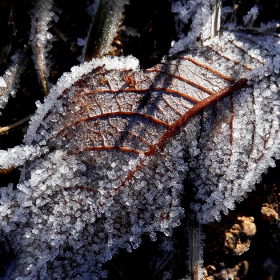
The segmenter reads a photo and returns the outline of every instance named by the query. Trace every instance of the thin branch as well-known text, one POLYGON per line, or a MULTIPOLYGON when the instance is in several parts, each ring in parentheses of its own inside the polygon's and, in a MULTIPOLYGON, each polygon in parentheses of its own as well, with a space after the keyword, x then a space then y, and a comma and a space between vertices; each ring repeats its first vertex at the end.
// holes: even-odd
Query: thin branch
POLYGON ((16 128, 21 125, 30 120, 30 116, 27 117, 13 124, 7 126, 1 127, 0 128, 0 134, 2 134, 6 133, 15 128, 16 128))
POLYGON ((121 21, 120 16, 124 9, 124 5, 129 2, 125 0, 100 0, 98 8, 93 20, 88 37, 87 42, 84 60, 89 61, 93 58, 101 57, 109 53, 110 45, 111 45, 115 35, 118 27, 121 21))
POLYGON ((49 49, 50 39, 52 38, 52 34, 48 32, 49 24, 52 19, 53 13, 51 12, 51 8, 54 0, 38 0, 35 5, 34 9, 32 11, 32 17, 30 37, 30 45, 32 46, 33 54, 33 59, 38 75, 40 83, 43 89, 45 95, 48 95, 49 91, 49 85, 48 80, 49 74, 47 57, 47 53, 49 49))
POLYGON ((221 13, 221 9, 222 3, 221 5, 221 0, 212 0, 211 3, 212 12, 211 19, 211 38, 212 38, 219 35, 220 29, 221 13))
POLYGON ((18 85, 19 79, 27 64, 28 58, 27 59, 28 48, 25 48, 21 51, 16 52, 14 56, 13 57, 13 62, 2 77, 0 77, 0 109, 4 109, 7 103, 10 96, 15 96, 18 85))

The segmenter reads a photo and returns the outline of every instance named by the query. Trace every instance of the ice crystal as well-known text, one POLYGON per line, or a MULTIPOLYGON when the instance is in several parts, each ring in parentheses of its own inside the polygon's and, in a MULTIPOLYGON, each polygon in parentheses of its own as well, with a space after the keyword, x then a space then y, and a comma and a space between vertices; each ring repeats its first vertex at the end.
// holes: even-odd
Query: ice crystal
POLYGON ((16 91, 20 77, 21 74, 25 68, 27 59, 27 51, 26 49, 15 53, 11 58, 12 59, 12 63, 6 71, 2 77, 0 77, 0 109, 4 109, 6 105, 10 96, 14 97, 16 93, 16 91))
POLYGON ((49 84, 48 80, 49 74, 49 63, 47 59, 47 53, 50 48, 50 41, 53 35, 48 31, 50 22, 55 14, 51 11, 53 0, 37 0, 33 2, 35 6, 31 13, 32 17, 30 37, 30 44, 32 47, 33 55, 33 59, 37 73, 38 73, 39 81, 44 91, 45 95, 47 95, 49 91, 49 84))
POLYGON ((246 26, 251 27, 256 19, 259 13, 259 10, 257 5, 256 5, 252 7, 246 16, 243 17, 245 27, 246 26))
POLYGON ((181 54, 174 60, 166 60, 152 68, 143 71, 137 70, 137 64, 134 58, 119 59, 103 58, 73 68, 71 74, 65 74, 51 91, 43 104, 37 104, 38 110, 33 118, 25 138, 25 146, 1 152, 1 167, 24 165, 17 191, 11 192, 10 187, 1 191, 1 227, 9 237, 17 258, 17 263, 10 279, 61 278, 100 277, 100 264, 112 258, 119 248, 136 248, 141 244, 141 234, 159 231, 170 237, 173 228, 179 225, 184 212, 180 205, 184 178, 189 174, 197 188, 197 196, 191 207, 196 211, 200 222, 207 222, 218 219, 221 211, 227 212, 250 191, 267 167, 274 165, 271 156, 279 155, 279 109, 278 78, 275 73, 280 69, 274 59, 279 53, 277 38, 224 32, 223 37, 207 41, 204 47, 181 54), (259 50, 264 39, 268 49, 259 50), (203 113, 190 118, 202 109, 203 113))
POLYGON ((172 3, 172 11, 178 14, 176 18, 177 26, 179 32, 183 27, 184 25, 189 22, 190 18, 192 20, 191 29, 185 37, 184 34, 181 34, 181 39, 173 45, 171 49, 170 48, 170 53, 173 54, 177 53, 197 44, 197 39, 200 38, 203 40, 205 40, 210 37, 211 28, 209 28, 211 25, 211 12, 209 2, 203 0, 187 1, 177 1, 172 3))

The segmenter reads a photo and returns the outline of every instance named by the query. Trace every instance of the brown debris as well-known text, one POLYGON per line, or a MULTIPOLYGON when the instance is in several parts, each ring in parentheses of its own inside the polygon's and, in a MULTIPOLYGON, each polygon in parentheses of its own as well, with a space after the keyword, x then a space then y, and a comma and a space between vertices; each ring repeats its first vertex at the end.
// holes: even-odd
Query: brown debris
MULTIPOLYGON (((226 280, 228 279, 233 280, 239 280, 243 278, 248 274, 249 268, 249 264, 247 261, 243 261, 231 268, 227 268, 223 269, 218 273, 214 273, 213 276, 208 276, 207 271, 205 274, 204 272, 203 279, 201 280, 215 280, 213 279, 226 280)), ((209 267, 208 265, 207 270, 209 267)))
POLYGON ((248 273, 249 265, 247 261, 243 261, 239 263, 232 268, 230 268, 226 269, 226 273, 228 278, 225 279, 228 279, 238 280, 244 277, 248 273))
POLYGON ((279 220, 277 210, 275 206, 275 205, 272 204, 264 203, 261 209, 262 219, 265 221, 270 223, 271 224, 276 224, 278 221, 279 220))
POLYGON ((209 275, 208 274, 210 271, 210 274, 214 273, 212 272, 217 270, 216 269, 213 265, 208 265, 207 267, 202 269, 203 277, 202 279, 205 280, 214 280, 215 278, 211 275, 209 275))
POLYGON ((234 254, 239 256, 243 254, 244 252, 248 251, 251 243, 251 237, 255 235, 256 231, 256 226, 254 222, 254 217, 238 216, 236 222, 229 230, 225 231, 225 233, 224 246, 227 251, 231 251, 234 254))
POLYGON ((214 280, 214 277, 212 276, 208 276, 208 273, 206 268, 204 268, 202 269, 203 277, 202 279, 205 280, 214 280))
POLYGON ((8 174, 15 169, 12 167, 7 167, 9 168, 1 169, 0 170, 0 175, 4 175, 8 174))

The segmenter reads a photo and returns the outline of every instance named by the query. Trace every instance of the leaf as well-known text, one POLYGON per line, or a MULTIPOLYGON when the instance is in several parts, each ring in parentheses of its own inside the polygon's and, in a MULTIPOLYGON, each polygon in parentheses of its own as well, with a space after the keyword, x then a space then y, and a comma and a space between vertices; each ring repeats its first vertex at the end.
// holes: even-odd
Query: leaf
POLYGON ((2 229, 9 234, 11 245, 16 251, 17 263, 12 279, 18 276, 38 279, 40 275, 47 275, 51 278, 61 277, 73 280, 81 275, 93 278, 101 275, 100 264, 112 258, 119 248, 134 249, 141 244, 141 234, 149 234, 154 240, 156 230, 170 236, 184 214, 181 202, 184 187, 182 182, 189 174, 197 188, 196 200, 192 205, 202 223, 218 219, 221 211, 226 211, 234 206, 235 201, 240 201, 272 162, 271 157, 279 154, 279 106, 278 77, 274 72, 279 70, 276 58, 279 54, 278 39, 271 36, 262 36, 225 32, 220 38, 206 42, 205 46, 182 53, 147 70, 135 70, 135 59, 109 59, 95 60, 73 69, 71 74, 65 75, 51 91, 44 104, 40 104, 25 138, 26 147, 11 149, 6 156, 2 153, 1 166, 7 158, 19 157, 14 162, 15 167, 28 159, 34 146, 34 153, 24 166, 17 192, 12 193, 10 187, 2 191, 2 205, 0 211, 2 229), (37 156, 40 145, 45 150, 37 156))
POLYGON ((196 130, 199 138, 198 144, 192 142, 189 149, 193 150, 197 149, 201 152, 190 159, 189 163, 192 168, 190 175, 197 188, 197 193, 196 197, 200 202, 192 204, 192 208, 198 213, 199 220, 205 223, 212 220, 211 214, 219 221, 221 211, 227 214, 229 209, 233 209, 235 202, 242 201, 246 194, 254 189, 255 183, 260 182, 262 173, 275 164, 271 157, 279 158, 279 83, 278 66, 274 61, 279 55, 278 43, 276 38, 267 36, 255 36, 249 35, 245 37, 243 33, 236 33, 233 41, 229 39, 229 44, 237 45, 234 49, 221 41, 222 46, 218 50, 225 55, 236 56, 235 52, 238 51, 240 55, 244 55, 245 62, 243 66, 254 68, 250 73, 256 76, 248 82, 248 86, 208 108, 202 116, 200 131, 196 130), (249 62, 250 56, 256 57, 252 60, 264 61, 263 67, 255 68, 249 62), (260 46, 267 46, 266 50, 260 46), (247 54, 242 48, 246 50, 247 54))

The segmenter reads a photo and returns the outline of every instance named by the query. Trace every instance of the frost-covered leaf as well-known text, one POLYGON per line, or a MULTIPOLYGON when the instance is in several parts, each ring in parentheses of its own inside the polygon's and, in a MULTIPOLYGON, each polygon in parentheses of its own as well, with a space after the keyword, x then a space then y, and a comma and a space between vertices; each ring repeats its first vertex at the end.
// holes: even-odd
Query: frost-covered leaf
MULTIPOLYGON (((179 225, 184 213, 181 203, 184 179, 190 175, 197 188, 196 200, 192 205, 201 223, 219 219, 220 211, 226 212, 245 196, 269 165, 273 165, 272 156, 279 156, 279 83, 277 74, 279 67, 276 57, 279 53, 278 38, 270 36, 252 36, 242 33, 224 33, 222 37, 206 42, 203 47, 179 54, 174 58, 166 60, 152 68, 143 71, 136 68, 135 58, 94 60, 72 69, 72 73, 64 75, 39 107, 31 123, 25 139, 26 147, 9 151, 11 158, 19 157, 14 165, 25 163, 17 191, 12 193, 10 187, 2 191, 0 218, 3 231, 8 234, 18 261, 10 279, 20 276, 24 279, 57 278, 75 279, 99 277, 102 273, 100 264, 112 258, 119 248, 137 248, 141 242, 141 235, 147 233, 154 239, 157 230, 170 237, 173 228, 179 225), (26 161, 32 150, 30 146, 34 147, 33 159, 26 161), (38 146, 44 147, 44 154, 38 154, 38 146)), ((2 151, 1 166, 5 164, 5 156, 2 151)))

